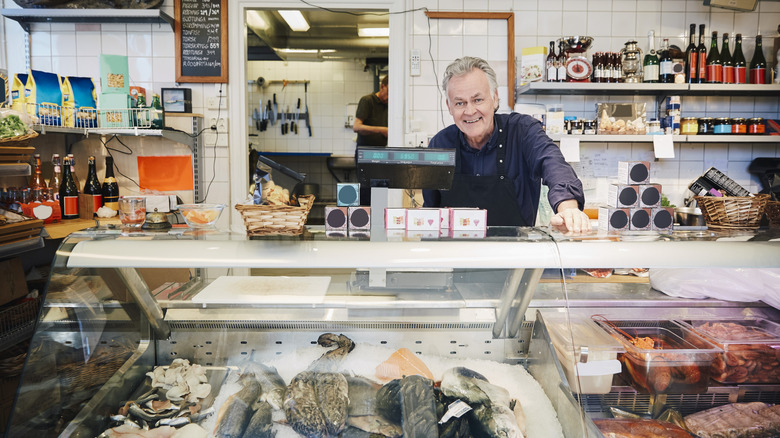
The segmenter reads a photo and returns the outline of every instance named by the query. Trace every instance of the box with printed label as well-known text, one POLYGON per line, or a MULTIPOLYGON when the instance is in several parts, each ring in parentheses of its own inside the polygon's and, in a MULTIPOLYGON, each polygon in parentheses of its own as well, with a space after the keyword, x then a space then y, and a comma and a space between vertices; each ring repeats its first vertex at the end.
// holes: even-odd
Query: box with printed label
POLYGON ((618 164, 618 173, 617 182, 620 184, 646 184, 649 182, 650 170, 650 163, 646 161, 620 161, 618 164))
POLYGON ((325 207, 325 221, 326 231, 333 231, 346 232, 348 227, 347 222, 347 207, 329 205, 325 207))
POLYGON ((660 207, 661 197, 661 184, 643 184, 638 186, 639 196, 639 208, 651 208, 660 207))
POLYGON ((406 209, 406 230, 439 230, 441 220, 440 217, 440 212, 438 208, 420 208, 416 209, 406 209))
POLYGON ((441 220, 440 227, 442 229, 449 229, 450 227, 449 222, 450 212, 450 208, 440 208, 440 216, 441 220))
POLYGON ((674 209, 671 207, 656 207, 651 210, 652 221, 651 226, 651 230, 662 231, 667 231, 673 229, 674 216, 674 209))
POLYGON ((366 206, 351 206, 347 207, 348 215, 348 229, 351 231, 365 231, 370 229, 370 207, 366 206))
POLYGON ((607 203, 609 207, 618 208, 627 208, 638 207, 639 194, 638 191, 638 186, 634 185, 618 184, 611 184, 609 188, 608 199, 607 203))
POLYGON ((651 209, 637 208, 633 209, 630 209, 630 220, 629 229, 633 231, 644 231, 651 230, 651 209))
POLYGON ((598 231, 603 232, 612 233, 627 230, 629 229, 629 209, 623 209, 608 207, 600 207, 598 211, 598 231))
POLYGON ((523 83, 541 81, 544 79, 547 50, 545 46, 538 46, 534 47, 530 47, 522 48, 521 53, 520 81, 523 83))
POLYGON ((406 208, 385 208, 385 229, 406 229, 406 208))
POLYGON ((487 210, 471 208, 450 208, 450 219, 449 221, 451 230, 486 230, 486 218, 487 210))

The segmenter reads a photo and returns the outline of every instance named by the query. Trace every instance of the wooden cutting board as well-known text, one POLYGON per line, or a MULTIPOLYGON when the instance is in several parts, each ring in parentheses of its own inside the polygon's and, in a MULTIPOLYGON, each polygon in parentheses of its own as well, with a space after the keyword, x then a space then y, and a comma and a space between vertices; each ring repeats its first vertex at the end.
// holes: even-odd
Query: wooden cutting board
POLYGON ((0 225, 0 244, 6 244, 33 237, 39 236, 43 227, 43 220, 34 219, 2 225, 0 225))

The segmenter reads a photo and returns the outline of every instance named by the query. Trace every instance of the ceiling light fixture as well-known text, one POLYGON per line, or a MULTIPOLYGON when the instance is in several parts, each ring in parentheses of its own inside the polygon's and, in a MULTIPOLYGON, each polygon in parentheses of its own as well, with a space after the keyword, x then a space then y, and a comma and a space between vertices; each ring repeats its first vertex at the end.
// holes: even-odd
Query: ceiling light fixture
POLYGON ((361 37, 389 37, 389 27, 358 27, 358 35, 361 37))
POLYGON ((291 30, 299 32, 304 32, 309 30, 310 26, 299 10, 278 10, 279 13, 287 23, 291 30))
POLYGON ((283 48, 278 50, 287 53, 311 54, 320 53, 333 53, 337 51, 334 49, 303 49, 287 48, 283 48))

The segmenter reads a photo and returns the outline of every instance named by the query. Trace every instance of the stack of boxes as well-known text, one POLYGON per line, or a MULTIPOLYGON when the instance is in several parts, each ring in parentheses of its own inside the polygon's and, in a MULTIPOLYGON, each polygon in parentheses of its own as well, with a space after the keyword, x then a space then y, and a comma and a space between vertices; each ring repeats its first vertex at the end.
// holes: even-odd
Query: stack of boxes
POLYGON ((360 206, 359 193, 359 185, 356 183, 339 183, 337 186, 337 206, 325 206, 325 219, 326 233, 329 235, 365 235, 369 233, 371 225, 370 218, 370 207, 364 206, 360 206))
POLYGON ((478 238, 485 237, 486 229, 486 218, 487 210, 471 208, 386 208, 385 213, 385 228, 389 236, 395 233, 404 234, 408 237, 438 237, 442 236, 456 238, 478 238))
POLYGON ((667 231, 672 229, 673 223, 673 208, 660 206, 662 188, 660 184, 653 184, 649 182, 650 168, 649 162, 641 161, 626 161, 618 163, 618 181, 610 186, 608 197, 607 207, 599 207, 599 231, 611 233, 630 230, 635 231, 667 231))

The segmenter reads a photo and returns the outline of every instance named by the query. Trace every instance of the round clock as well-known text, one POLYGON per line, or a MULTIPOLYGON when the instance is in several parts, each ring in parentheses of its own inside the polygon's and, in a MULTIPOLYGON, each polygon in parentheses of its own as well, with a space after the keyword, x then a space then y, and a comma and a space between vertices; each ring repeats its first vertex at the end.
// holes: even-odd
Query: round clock
POLYGON ((591 76, 592 70, 592 65, 585 57, 572 57, 567 60, 566 67, 567 74, 570 79, 574 81, 586 81, 591 76))

